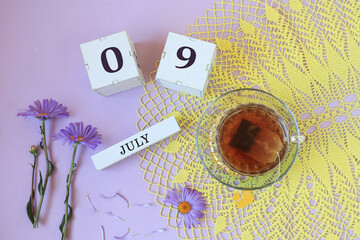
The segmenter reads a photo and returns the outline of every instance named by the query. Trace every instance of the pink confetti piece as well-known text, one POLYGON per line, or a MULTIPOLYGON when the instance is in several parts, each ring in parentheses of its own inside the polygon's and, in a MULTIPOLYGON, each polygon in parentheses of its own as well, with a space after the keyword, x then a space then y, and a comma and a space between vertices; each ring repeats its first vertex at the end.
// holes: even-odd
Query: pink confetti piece
POLYGON ((158 229, 147 234, 144 236, 148 236, 156 233, 160 233, 166 231, 166 228, 161 228, 159 229, 158 229))
POLYGON ((130 230, 130 228, 128 228, 127 234, 126 232, 123 236, 120 237, 116 236, 113 237, 116 239, 120 239, 122 240, 129 239, 125 237, 129 234, 130 230))
POLYGON ((130 205, 127 199, 119 193, 117 192, 115 193, 114 194, 110 196, 106 196, 102 194, 100 196, 106 199, 111 199, 117 196, 118 196, 122 199, 127 203, 127 205, 128 209, 130 205))
POLYGON ((105 233, 103 225, 100 226, 102 236, 102 240, 105 240, 105 233))
POLYGON ((131 204, 131 206, 144 207, 149 207, 153 205, 153 203, 145 203, 143 204, 131 204))
POLYGON ((122 221, 126 221, 125 220, 118 216, 114 214, 110 211, 109 211, 107 212, 106 213, 106 214, 115 218, 118 220, 122 221))
POLYGON ((98 211, 97 210, 93 204, 89 196, 90 195, 87 195, 87 199, 89 203, 89 204, 91 207, 94 213, 98 211))

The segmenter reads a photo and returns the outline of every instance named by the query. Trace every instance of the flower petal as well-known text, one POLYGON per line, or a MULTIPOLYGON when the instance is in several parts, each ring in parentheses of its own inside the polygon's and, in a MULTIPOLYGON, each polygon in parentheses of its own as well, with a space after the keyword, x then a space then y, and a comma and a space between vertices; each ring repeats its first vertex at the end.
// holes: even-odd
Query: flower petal
POLYGON ((49 119, 59 117, 65 117, 69 116, 68 112, 65 110, 68 108, 62 106, 61 104, 58 104, 58 102, 52 99, 48 100, 49 99, 43 99, 41 103, 40 100, 33 101, 35 102, 33 103, 35 104, 27 106, 30 108, 24 112, 18 113, 18 116, 31 117, 33 117, 41 119, 49 119))
POLYGON ((190 212, 188 213, 190 220, 191 218, 192 224, 195 228, 199 223, 200 225, 200 223, 197 216, 192 212, 190 212))
POLYGON ((83 122, 74 122, 76 123, 71 122, 70 124, 63 129, 60 130, 60 133, 54 135, 54 140, 64 138, 66 143, 67 141, 70 145, 74 145, 76 142, 80 144, 85 145, 90 148, 95 149, 100 143, 101 145, 101 136, 96 130, 96 128, 92 128, 91 125, 87 125, 84 130, 83 126, 84 126, 83 122), (91 138, 87 133, 89 132, 93 133, 92 134, 91 138), (81 138, 83 139, 78 139, 81 138))
POLYGON ((189 229, 191 228, 192 224, 192 219, 191 219, 189 214, 184 214, 184 219, 185 227, 189 229))
POLYGON ((202 218, 203 217, 203 213, 201 211, 192 209, 189 213, 193 215, 194 217, 198 218, 202 218))
POLYGON ((186 202, 190 204, 191 208, 189 212, 185 214, 183 214, 179 213, 181 218, 179 224, 178 222, 178 227, 179 227, 182 221, 183 218, 185 227, 189 229, 192 226, 196 227, 200 223, 198 219, 203 217, 204 215, 202 211, 206 208, 205 200, 201 193, 196 190, 197 189, 192 189, 185 186, 182 191, 181 193, 178 191, 174 189, 168 193, 166 197, 165 198, 164 202, 170 203, 174 206, 172 207, 178 208, 180 202, 186 202))
POLYGON ((181 224, 184 216, 183 214, 180 214, 181 217, 180 218, 179 223, 178 221, 177 227, 180 227, 181 224))

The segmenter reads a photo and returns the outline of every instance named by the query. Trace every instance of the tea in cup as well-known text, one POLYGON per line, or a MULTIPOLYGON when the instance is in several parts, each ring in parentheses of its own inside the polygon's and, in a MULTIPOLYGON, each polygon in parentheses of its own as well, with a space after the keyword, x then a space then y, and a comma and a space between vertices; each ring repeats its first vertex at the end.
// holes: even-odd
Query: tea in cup
POLYGON ((279 99, 269 93, 255 89, 239 89, 228 92, 222 95, 213 101, 207 108, 200 119, 196 136, 198 154, 203 164, 207 170, 214 178, 223 183, 234 188, 250 190, 263 188, 272 184, 285 175, 295 160, 299 146, 305 139, 299 132, 297 122, 289 108, 279 99))

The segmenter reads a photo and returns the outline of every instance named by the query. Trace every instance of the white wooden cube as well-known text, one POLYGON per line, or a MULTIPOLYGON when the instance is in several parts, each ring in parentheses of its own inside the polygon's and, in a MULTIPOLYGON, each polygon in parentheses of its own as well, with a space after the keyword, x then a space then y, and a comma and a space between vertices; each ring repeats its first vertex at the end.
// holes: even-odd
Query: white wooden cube
POLYGON ((96 40, 84 43, 80 45, 83 56, 90 81, 92 89, 103 96, 108 96, 123 91, 145 84, 145 82, 137 57, 136 51, 133 43, 130 39, 125 30, 96 40))
POLYGON ((174 134, 180 131, 180 128, 174 116, 172 116, 134 135, 96 154, 91 157, 95 166, 97 170, 101 170, 114 164, 137 152, 174 134))
POLYGON ((208 84, 208 79, 216 54, 216 46, 215 44, 181 35, 175 33, 169 32, 168 36, 156 75, 156 80, 164 87, 200 97, 204 97, 205 92, 208 84))

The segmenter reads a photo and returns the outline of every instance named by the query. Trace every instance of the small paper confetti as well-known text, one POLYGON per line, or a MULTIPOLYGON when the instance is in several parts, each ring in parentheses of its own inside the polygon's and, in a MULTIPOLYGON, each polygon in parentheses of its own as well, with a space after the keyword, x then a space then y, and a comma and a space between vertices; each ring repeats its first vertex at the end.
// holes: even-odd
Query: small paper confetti
POLYGON ((118 216, 114 214, 110 211, 106 212, 106 214, 115 218, 121 221, 125 221, 125 220, 118 216))
POLYGON ((102 236, 102 240, 105 240, 105 234, 103 225, 100 226, 102 236))
POLYGON ((125 239, 127 240, 132 238, 136 236, 138 234, 134 234, 129 236, 125 239))
POLYGON ((144 207, 149 207, 153 205, 153 203, 145 203, 143 204, 131 204, 131 206, 144 207))
POLYGON ((233 200, 238 208, 242 208, 248 205, 254 201, 254 196, 251 191, 240 191, 233 194, 233 200))
POLYGON ((102 194, 100 196, 106 199, 111 199, 117 196, 118 196, 124 200, 127 204, 127 207, 129 207, 129 203, 127 199, 119 193, 117 192, 115 193, 114 194, 110 196, 106 196, 102 194))
POLYGON ((116 236, 113 237, 116 239, 120 239, 122 240, 129 239, 125 237, 129 234, 130 230, 130 228, 128 228, 127 234, 126 232, 123 236, 120 237, 116 236))
POLYGON ((96 208, 95 207, 90 199, 89 195, 87 195, 87 199, 93 211, 93 212, 97 212, 96 208))
POLYGON ((135 234, 127 236, 122 240, 128 240, 133 238, 138 234, 135 234))
POLYGON ((156 233, 160 233, 166 231, 166 228, 161 228, 159 229, 158 229, 147 234, 144 236, 148 236, 156 233))

